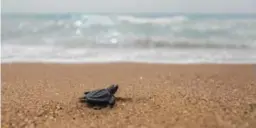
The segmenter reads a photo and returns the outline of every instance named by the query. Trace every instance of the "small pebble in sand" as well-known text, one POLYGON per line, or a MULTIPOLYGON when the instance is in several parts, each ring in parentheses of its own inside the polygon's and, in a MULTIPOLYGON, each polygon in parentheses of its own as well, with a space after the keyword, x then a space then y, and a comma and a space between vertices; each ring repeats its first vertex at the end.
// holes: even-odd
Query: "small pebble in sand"
POLYGON ((35 128, 35 124, 33 123, 29 125, 25 128, 35 128))
POLYGON ((16 114, 20 117, 23 117, 23 114, 21 113, 16 114))
POLYGON ((26 117, 24 121, 27 122, 30 120, 27 118, 26 117))
POLYGON ((50 120, 54 120, 54 117, 52 116, 49 117, 50 120))
POLYGON ((132 125, 128 125, 128 128, 136 128, 132 125))
POLYGON ((183 114, 187 114, 188 112, 189 111, 185 110, 184 109, 183 114))
POLYGON ((96 127, 95 123, 92 122, 90 125, 90 127, 94 128, 95 127, 96 127))
POLYGON ((57 110, 61 110, 63 108, 61 106, 57 105, 56 108, 57 110))
POLYGON ((32 118, 35 120, 36 120, 39 118, 37 117, 32 118))

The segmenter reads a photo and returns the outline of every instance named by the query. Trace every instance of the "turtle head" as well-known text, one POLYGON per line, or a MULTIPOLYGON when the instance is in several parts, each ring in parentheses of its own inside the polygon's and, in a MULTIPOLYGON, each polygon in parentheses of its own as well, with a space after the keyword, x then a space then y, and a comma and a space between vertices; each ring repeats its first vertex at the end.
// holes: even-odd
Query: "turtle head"
POLYGON ((115 94, 118 89, 118 85, 116 84, 111 85, 109 88, 108 86, 108 90, 111 94, 115 94))

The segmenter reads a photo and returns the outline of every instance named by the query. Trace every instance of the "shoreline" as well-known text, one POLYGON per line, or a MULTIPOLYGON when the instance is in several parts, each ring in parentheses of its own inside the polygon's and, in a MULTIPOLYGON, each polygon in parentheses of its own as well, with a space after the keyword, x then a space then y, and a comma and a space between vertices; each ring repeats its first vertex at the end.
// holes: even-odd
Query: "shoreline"
POLYGON ((144 127, 151 128, 160 127, 187 128, 192 127, 203 128, 207 127, 222 128, 232 128, 236 127, 243 128, 252 128, 256 126, 256 73, 255 64, 159 64, 137 63, 122 63, 101 63, 79 64, 29 63, 23 63, 1 64, 2 82, 2 127, 36 127, 40 128, 51 127, 61 128, 72 127, 93 127, 91 128, 106 127, 116 128, 121 127, 127 128, 136 127, 144 127), (78 102, 78 98, 82 96, 84 91, 108 87, 111 84, 119 84, 120 88, 117 92, 116 96, 126 99, 117 101, 114 109, 106 108, 99 110, 93 110, 78 102))

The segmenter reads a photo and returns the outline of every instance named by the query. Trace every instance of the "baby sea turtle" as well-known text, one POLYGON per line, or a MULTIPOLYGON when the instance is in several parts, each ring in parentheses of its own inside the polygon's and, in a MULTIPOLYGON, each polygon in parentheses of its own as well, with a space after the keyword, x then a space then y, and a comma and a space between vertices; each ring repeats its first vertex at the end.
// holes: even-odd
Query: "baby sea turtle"
POLYGON ((116 99, 114 95, 118 89, 118 85, 116 84, 114 84, 109 87, 104 89, 100 89, 91 91, 88 91, 84 92, 84 94, 85 96, 80 98, 80 102, 85 103, 87 103, 89 106, 94 108, 95 109, 99 109, 103 107, 107 107, 108 105, 112 108, 115 104, 115 101, 116 99))

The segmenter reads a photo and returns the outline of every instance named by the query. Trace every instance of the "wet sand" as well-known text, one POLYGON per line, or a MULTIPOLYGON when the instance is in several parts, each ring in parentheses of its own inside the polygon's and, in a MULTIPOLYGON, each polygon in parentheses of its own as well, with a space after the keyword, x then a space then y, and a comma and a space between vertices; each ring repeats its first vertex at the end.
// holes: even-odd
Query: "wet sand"
POLYGON ((2 112, 1 118, 2 124, 2 128, 21 128, 25 127, 32 128, 103 128, 190 128, 256 128, 256 65, 191 65, 145 64, 117 63, 115 64, 15 64, 1 64, 2 83, 1 98, 2 102, 1 106, 2 112), (119 84, 119 89, 115 97, 120 97, 113 109, 107 108, 96 110, 89 108, 85 105, 78 102, 78 98, 82 96, 84 91, 106 87, 111 84, 119 84))

